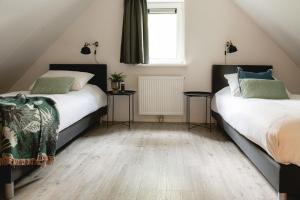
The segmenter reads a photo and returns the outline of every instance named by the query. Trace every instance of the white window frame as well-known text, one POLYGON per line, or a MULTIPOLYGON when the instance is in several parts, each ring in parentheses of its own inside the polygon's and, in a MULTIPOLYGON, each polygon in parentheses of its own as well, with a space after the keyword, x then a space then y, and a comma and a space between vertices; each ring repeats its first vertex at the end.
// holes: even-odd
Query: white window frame
POLYGON ((152 63, 150 57, 150 65, 166 65, 170 64, 175 65, 185 65, 185 19, 184 6, 184 2, 148 2, 148 9, 155 9, 164 8, 177 9, 177 18, 178 16, 177 25, 177 58, 174 60, 167 60, 167 59, 161 63, 155 62, 152 63))

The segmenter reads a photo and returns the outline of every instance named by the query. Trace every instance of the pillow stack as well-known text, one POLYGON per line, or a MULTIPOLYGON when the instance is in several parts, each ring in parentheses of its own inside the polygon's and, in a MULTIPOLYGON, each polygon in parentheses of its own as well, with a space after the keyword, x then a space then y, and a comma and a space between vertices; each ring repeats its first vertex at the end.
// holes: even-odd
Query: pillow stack
POLYGON ((234 74, 228 74, 223 76, 227 79, 233 96, 241 96, 245 98, 249 98, 272 99, 289 99, 286 89, 283 82, 279 80, 274 80, 272 70, 269 70, 265 72, 258 72, 258 73, 246 71, 238 67, 238 72, 234 74))
POLYGON ((90 80, 94 77, 94 74, 83 72, 74 71, 56 70, 50 70, 39 78, 33 84, 30 88, 32 94, 64 94, 69 92, 70 91, 78 91, 82 89, 88 82, 90 80))

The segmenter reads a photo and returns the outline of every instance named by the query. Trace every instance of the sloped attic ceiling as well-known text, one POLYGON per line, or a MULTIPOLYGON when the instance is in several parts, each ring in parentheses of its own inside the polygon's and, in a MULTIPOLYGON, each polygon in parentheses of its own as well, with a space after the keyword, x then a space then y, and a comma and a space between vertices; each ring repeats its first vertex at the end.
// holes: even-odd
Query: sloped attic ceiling
POLYGON ((4 92, 18 80, 24 73, 37 59, 60 35, 73 21, 93 0, 28 0, 24 1, 16 0, 0 0, 0 39, 1 43, 0 50, 0 92, 4 92))
POLYGON ((286 1, 282 0, 232 0, 240 7, 261 26, 261 28, 267 32, 287 53, 294 61, 300 67, 300 0, 290 0, 286 1))

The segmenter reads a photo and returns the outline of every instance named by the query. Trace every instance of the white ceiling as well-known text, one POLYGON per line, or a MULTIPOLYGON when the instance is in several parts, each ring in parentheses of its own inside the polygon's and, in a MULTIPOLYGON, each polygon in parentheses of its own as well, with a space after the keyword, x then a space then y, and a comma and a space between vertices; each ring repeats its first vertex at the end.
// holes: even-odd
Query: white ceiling
POLYGON ((25 0, 0 0, 0 39, 1 43, 0 50, 0 92, 6 90, 22 76, 29 66, 33 64, 37 59, 63 32, 67 26, 73 22, 81 13, 93 0, 25 0))
POLYGON ((261 28, 269 34, 293 60, 300 67, 300 1, 298 0, 232 0, 257 23, 259 24, 261 28))

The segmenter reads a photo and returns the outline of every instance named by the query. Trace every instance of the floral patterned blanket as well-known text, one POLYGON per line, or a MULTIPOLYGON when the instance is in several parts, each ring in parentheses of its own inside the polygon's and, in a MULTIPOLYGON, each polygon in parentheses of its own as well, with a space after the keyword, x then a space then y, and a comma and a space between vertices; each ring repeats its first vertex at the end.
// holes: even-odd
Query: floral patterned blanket
POLYGON ((58 134, 59 118, 58 112, 55 106, 55 102, 51 99, 43 97, 27 97, 23 94, 19 94, 15 97, 0 97, 0 166, 17 166, 40 165, 44 166, 53 162, 56 150, 56 146, 58 134))

